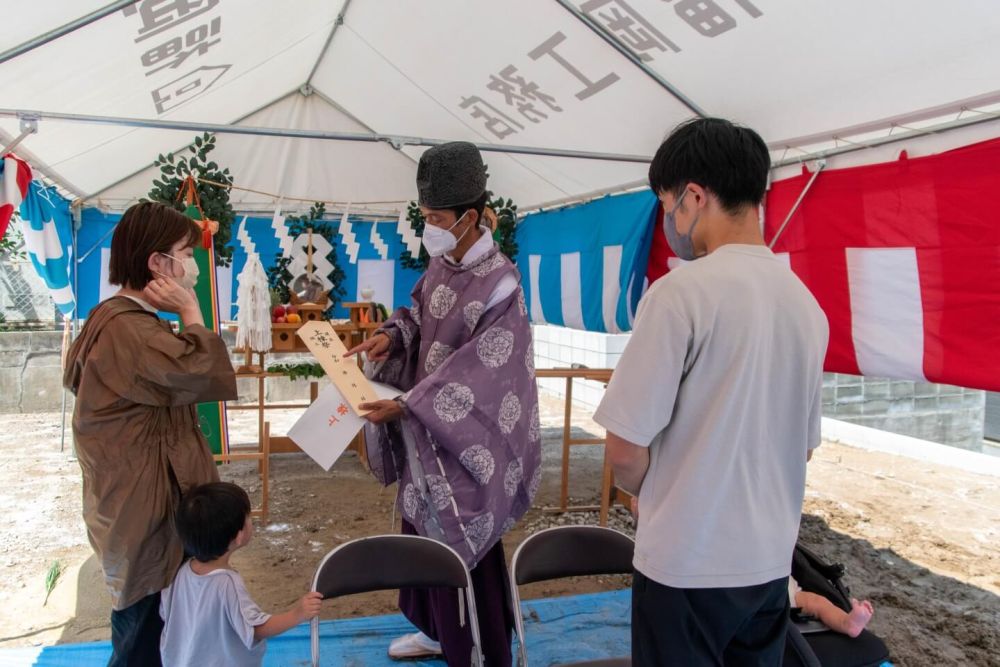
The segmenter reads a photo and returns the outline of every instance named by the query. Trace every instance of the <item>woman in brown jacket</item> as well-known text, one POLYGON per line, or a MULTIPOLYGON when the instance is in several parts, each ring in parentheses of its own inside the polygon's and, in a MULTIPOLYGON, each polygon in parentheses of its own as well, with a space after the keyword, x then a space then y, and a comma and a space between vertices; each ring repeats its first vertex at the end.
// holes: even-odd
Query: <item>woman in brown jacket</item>
POLYGON ((219 336, 205 327, 193 289, 198 274, 192 251, 202 233, 184 214, 161 204, 145 202, 129 207, 114 232, 110 260, 110 283, 122 286, 119 292, 93 309, 68 355, 64 384, 76 394, 73 428, 83 479, 83 515, 91 543, 101 562, 112 597, 111 621, 113 653, 109 665, 160 665, 159 643, 162 624, 159 614, 160 591, 170 584, 182 560, 183 550, 172 521, 180 496, 193 486, 219 479, 197 417, 195 403, 236 398, 235 374, 225 345, 219 336), (157 311, 177 313, 184 327, 175 335, 169 323, 157 317, 157 311))

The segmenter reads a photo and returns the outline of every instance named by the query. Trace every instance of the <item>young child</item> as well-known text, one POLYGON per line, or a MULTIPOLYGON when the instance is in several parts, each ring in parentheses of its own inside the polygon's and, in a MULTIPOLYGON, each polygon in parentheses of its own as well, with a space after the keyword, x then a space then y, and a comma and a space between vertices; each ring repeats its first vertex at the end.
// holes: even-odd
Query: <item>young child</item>
POLYGON ((792 606, 801 608, 805 614, 817 617, 820 621, 832 630, 853 637, 857 637, 869 622, 874 612, 872 604, 866 600, 860 602, 856 599, 851 599, 852 611, 848 613, 823 596, 803 591, 798 585, 794 578, 789 577, 789 595, 792 606))
POLYGON ((161 639, 161 662, 168 667, 261 666, 266 648, 265 638, 277 635, 318 615, 323 597, 317 592, 306 593, 288 612, 273 616, 262 611, 250 597, 240 575, 231 568, 229 561, 234 551, 248 545, 253 534, 249 496, 236 484, 217 482, 194 487, 182 498, 176 518, 176 526, 187 553, 193 556, 181 566, 172 585, 162 592, 160 613, 165 623, 161 639))

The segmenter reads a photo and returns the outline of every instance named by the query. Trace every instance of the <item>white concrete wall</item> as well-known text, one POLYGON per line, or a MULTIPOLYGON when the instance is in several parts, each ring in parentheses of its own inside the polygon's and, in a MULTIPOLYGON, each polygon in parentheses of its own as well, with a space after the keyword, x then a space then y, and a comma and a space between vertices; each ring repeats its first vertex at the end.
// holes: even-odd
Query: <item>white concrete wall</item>
MULTIPOLYGON (((608 334, 580 331, 552 325, 533 325, 536 368, 566 368, 574 364, 581 364, 590 368, 614 368, 624 349, 630 334, 608 334)), ((576 380, 573 386, 574 403, 596 409, 604 393, 603 383, 576 380)), ((565 379, 540 379, 538 383, 542 391, 560 397, 565 394, 565 379)))

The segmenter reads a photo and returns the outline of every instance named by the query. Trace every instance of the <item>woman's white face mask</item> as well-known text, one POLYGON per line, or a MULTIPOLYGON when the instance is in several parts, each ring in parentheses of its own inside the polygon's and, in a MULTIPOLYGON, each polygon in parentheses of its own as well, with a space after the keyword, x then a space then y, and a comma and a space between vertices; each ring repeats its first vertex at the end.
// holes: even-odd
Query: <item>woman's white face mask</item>
POLYGON ((451 232, 464 218, 469 211, 464 212, 451 227, 446 230, 430 224, 425 224, 422 239, 423 246, 431 257, 438 257, 452 251, 457 247, 458 243, 468 230, 463 233, 461 237, 456 238, 451 232))
POLYGON ((193 289, 196 285, 200 270, 194 257, 177 258, 166 253, 159 253, 162 255, 182 265, 183 275, 179 277, 171 277, 179 284, 186 289, 193 289))

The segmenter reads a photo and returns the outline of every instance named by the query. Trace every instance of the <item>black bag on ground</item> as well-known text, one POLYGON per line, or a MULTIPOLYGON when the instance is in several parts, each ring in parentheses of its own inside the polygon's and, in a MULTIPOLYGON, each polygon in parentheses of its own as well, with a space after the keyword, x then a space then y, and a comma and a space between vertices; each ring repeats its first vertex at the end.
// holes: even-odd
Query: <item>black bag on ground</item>
MULTIPOLYGON (((797 614, 794 608, 789 623, 783 666, 788 667, 878 667, 889 660, 889 651, 884 642, 868 630, 864 630, 856 639, 830 630, 812 631, 811 622, 797 614)), ((808 548, 797 543, 793 557, 792 576, 804 591, 822 595, 845 611, 851 611, 850 591, 843 580, 845 569, 842 564, 828 563, 808 548)))

